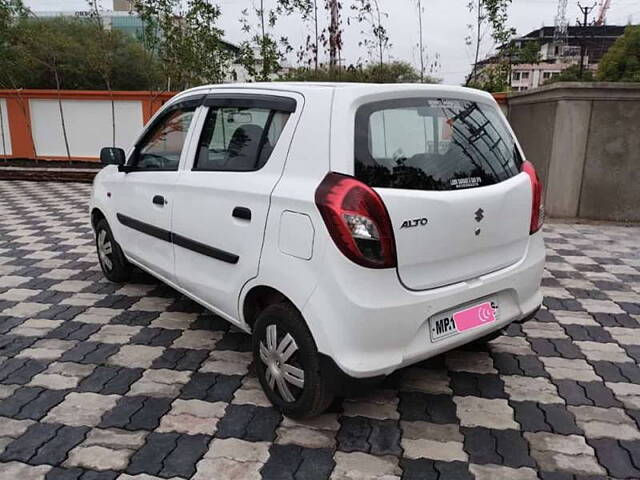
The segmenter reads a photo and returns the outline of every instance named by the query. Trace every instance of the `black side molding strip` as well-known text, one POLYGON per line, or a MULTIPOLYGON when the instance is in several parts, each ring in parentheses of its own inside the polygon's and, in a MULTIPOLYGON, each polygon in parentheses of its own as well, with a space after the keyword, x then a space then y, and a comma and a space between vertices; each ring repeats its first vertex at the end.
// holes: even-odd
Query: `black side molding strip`
POLYGON ((120 223, 128 227, 146 234, 151 236, 165 241, 171 243, 171 232, 149 224, 140 221, 122 214, 118 213, 117 217, 120 223))
POLYGON ((231 264, 236 264, 239 260, 239 256, 229 252, 209 246, 191 239, 185 237, 135 219, 122 214, 118 213, 117 218, 120 223, 128 227, 154 237, 206 256, 231 264))
POLYGON ((239 259, 238 255, 206 245, 196 241, 174 233, 173 232, 172 237, 174 244, 197 253, 217 259, 230 264, 236 264, 239 259))

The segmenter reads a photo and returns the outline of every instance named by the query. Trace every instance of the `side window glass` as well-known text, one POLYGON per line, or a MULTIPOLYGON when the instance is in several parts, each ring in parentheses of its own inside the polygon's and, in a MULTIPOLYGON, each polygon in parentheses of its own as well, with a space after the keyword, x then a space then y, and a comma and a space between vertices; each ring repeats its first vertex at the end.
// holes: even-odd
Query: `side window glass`
POLYGON ((225 107, 211 107, 207 115, 201 136, 196 160, 194 166, 194 170, 224 171, 256 171, 266 164, 289 117, 288 113, 263 108, 225 107))
POLYGON ((175 110, 169 113, 156 125, 149 131, 141 144, 137 147, 132 165, 141 170, 174 171, 178 169, 180 157, 186 138, 188 130, 195 112, 195 108, 175 110))

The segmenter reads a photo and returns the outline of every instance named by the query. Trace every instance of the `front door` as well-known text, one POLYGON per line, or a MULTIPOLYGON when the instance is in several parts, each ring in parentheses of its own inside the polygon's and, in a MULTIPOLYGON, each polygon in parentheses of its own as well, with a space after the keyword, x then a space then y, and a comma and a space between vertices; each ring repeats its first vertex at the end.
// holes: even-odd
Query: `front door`
POLYGON ((189 155, 194 161, 181 172, 175 192, 173 227, 176 263, 176 277, 178 284, 203 301, 215 311, 233 321, 238 318, 237 303, 240 290, 247 281, 257 275, 271 193, 282 174, 289 144, 295 127, 296 101, 289 97, 269 95, 214 94, 203 102, 208 109, 198 142, 192 142, 193 150, 189 155))
POLYGON ((171 218, 174 205, 174 193, 178 175, 178 168, 196 106, 181 107, 177 106, 168 108, 148 129, 136 146, 127 164, 130 170, 128 173, 121 173, 122 177, 114 192, 117 216, 116 237, 127 257, 139 263, 165 279, 174 280, 174 257, 171 239, 171 218))

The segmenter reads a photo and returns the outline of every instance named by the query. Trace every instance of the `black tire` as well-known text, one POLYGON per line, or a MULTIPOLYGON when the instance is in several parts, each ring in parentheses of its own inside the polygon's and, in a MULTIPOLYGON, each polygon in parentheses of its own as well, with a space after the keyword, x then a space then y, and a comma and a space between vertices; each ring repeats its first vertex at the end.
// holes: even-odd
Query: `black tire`
MULTIPOLYGON (((285 415, 296 419, 315 416, 325 411, 333 399, 333 395, 327 387, 326 378, 323 377, 320 366, 320 359, 315 342, 300 313, 289 303, 279 303, 268 306, 258 316, 253 330, 252 347, 258 378, 265 393, 274 406, 285 415), (276 362, 273 356, 269 356, 269 362, 273 361, 278 366, 270 367, 261 355, 261 342, 265 352, 275 343, 268 340, 268 330, 272 332, 275 325, 276 337, 275 346, 291 345, 289 342, 282 343, 289 334, 298 348, 287 358, 280 356, 276 362), (290 374, 292 367, 304 371, 302 388, 284 378, 300 379, 290 374), (282 381, 293 396, 293 401, 282 394, 278 381, 282 381), (282 375, 281 380, 276 380, 277 375, 282 375), (273 371, 280 372, 274 376, 273 371), (270 368, 276 368, 269 373, 270 368), (289 365, 285 371, 285 365, 289 365), (287 372, 288 376, 281 372, 287 372)), ((285 353, 289 349, 281 348, 285 353)))
POLYGON ((107 221, 103 218, 97 222, 95 228, 96 246, 99 262, 105 277, 111 281, 117 283, 123 283, 129 280, 131 276, 132 267, 125 257, 119 245, 114 238, 107 221), (101 253, 101 241, 111 246, 110 253, 101 253))

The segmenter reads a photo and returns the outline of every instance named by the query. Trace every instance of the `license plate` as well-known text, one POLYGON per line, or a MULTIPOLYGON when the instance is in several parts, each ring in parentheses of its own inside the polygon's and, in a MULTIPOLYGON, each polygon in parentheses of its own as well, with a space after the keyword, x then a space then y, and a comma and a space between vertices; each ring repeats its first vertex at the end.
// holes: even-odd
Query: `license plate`
POLYGON ((496 302, 487 301, 461 310, 456 310, 452 311, 432 317, 429 321, 431 340, 436 341, 455 335, 461 332, 489 324, 496 321, 497 306, 496 302))

